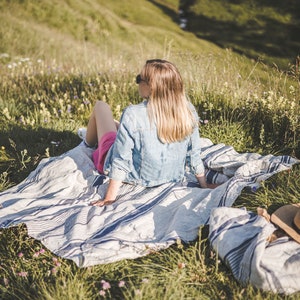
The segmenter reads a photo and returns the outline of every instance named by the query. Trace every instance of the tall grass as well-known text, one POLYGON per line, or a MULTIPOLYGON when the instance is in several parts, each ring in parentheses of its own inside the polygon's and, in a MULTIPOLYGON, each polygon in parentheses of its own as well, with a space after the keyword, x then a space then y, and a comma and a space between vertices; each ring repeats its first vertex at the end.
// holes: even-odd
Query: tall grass
MULTIPOLYGON (((251 287, 241 287, 234 279, 230 272, 218 259, 215 253, 210 251, 207 239, 207 228, 199 229, 199 240, 183 246, 180 242, 168 249, 136 260, 126 260, 111 264, 79 269, 71 262, 54 256, 38 242, 28 237, 25 227, 21 225, 13 228, 1 230, 0 283, 0 293, 4 299, 204 299, 238 299, 242 298, 269 299, 281 299, 281 296, 255 290, 251 287)), ((115 117, 119 117, 122 110, 126 105, 140 101, 134 79, 136 73, 129 68, 111 70, 101 73, 87 70, 83 73, 76 69, 45 64, 44 62, 27 59, 12 65, 8 64, 2 69, 0 113, 1 137, 0 166, 1 170, 0 187, 3 190, 21 181, 34 169, 42 157, 57 155, 80 143, 76 133, 77 128, 86 124, 94 102, 98 99, 103 99, 112 105, 115 117)), ((219 57, 194 57, 187 60, 185 55, 172 53, 169 58, 175 60, 182 71, 189 96, 199 110, 199 114, 203 121, 200 134, 216 143, 222 142, 232 145, 239 151, 252 151, 290 154, 299 153, 299 123, 293 123, 294 118, 299 117, 299 106, 289 105, 296 102, 297 91, 291 87, 298 84, 289 77, 290 86, 276 85, 270 80, 270 86, 259 81, 259 77, 254 77, 253 83, 249 79, 256 71, 255 65, 241 76, 230 51, 224 59, 223 71, 210 61, 217 61, 219 57), (285 118, 289 118, 281 140, 276 141, 278 137, 275 125, 281 128, 285 118), (273 126, 273 131, 264 132, 265 126, 273 126), (252 127, 252 122, 261 123, 260 127, 252 127), (258 88, 253 90, 257 83, 258 88)), ((296 203, 300 197, 298 188, 300 169, 296 166, 293 171, 278 175, 271 179, 256 193, 243 192, 234 205, 254 209, 259 205, 271 208, 291 201, 296 203)), ((278 73, 278 81, 282 79, 282 74, 278 73)), ((275 79, 276 74, 270 72, 275 79)))
MULTIPOLYGON (((31 1, 4 1, 0 3, 1 37, 0 76, 0 192, 20 182, 34 169, 43 157, 60 155, 81 142, 76 133, 78 128, 86 125, 94 102, 100 98, 112 105, 115 118, 119 118, 123 108, 130 103, 136 103, 140 101, 134 80, 146 58, 159 57, 169 59, 177 65, 183 77, 188 95, 197 108, 203 122, 200 128, 201 136, 209 138, 215 143, 223 143, 234 146, 237 151, 293 155, 300 158, 299 130, 299 78, 297 74, 289 74, 270 68, 259 61, 250 60, 229 50, 223 50, 204 41, 197 40, 189 33, 180 31, 172 20, 176 13, 177 1, 149 1, 144 1, 141 10, 131 9, 136 1, 93 1, 53 1, 49 2, 31 1), (162 10, 169 13, 167 17, 162 14, 162 10), (144 18, 154 14, 156 18, 144 18)), ((199 239, 187 244, 178 243, 168 249, 134 260, 125 260, 110 264, 80 269, 72 262, 55 256, 39 242, 29 237, 25 225, 20 225, 12 228, 0 230, 0 299, 7 299, 281 299, 285 298, 296 299, 298 295, 287 297, 257 290, 250 286, 241 286, 234 279, 232 274, 211 250, 207 238, 207 227, 199 228, 199 239)), ((299 202, 300 196, 299 187, 300 169, 297 165, 292 171, 281 173, 271 178, 256 192, 243 191, 235 204, 253 210, 259 205, 268 207, 270 211, 285 203, 299 202)))

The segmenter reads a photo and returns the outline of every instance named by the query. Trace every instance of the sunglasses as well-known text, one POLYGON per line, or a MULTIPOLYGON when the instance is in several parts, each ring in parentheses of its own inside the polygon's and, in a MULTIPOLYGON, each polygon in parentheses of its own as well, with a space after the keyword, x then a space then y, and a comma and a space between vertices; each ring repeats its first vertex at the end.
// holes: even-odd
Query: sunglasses
POLYGON ((146 82, 146 80, 142 79, 141 75, 140 74, 136 76, 136 84, 140 84, 142 82, 146 82))

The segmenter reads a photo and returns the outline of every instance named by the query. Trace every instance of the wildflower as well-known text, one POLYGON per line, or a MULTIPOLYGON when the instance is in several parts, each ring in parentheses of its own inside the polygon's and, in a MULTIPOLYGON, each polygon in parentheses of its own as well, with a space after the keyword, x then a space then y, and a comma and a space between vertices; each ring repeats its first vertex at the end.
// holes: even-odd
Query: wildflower
POLYGON ((22 277, 27 277, 28 273, 29 272, 22 271, 16 274, 19 276, 22 277))
POLYGON ((60 141, 51 141, 51 144, 56 146, 57 148, 60 144, 60 141))
POLYGON ((20 62, 25 62, 30 61, 30 58, 20 58, 20 62))
POLYGON ((0 56, 0 58, 9 58, 10 57, 9 54, 5 53, 1 53, 0 56))
POLYGON ((99 292, 100 296, 103 296, 104 297, 106 293, 104 290, 100 290, 99 292))
POLYGON ((148 283, 149 281, 149 279, 147 278, 143 278, 142 281, 144 283, 148 283))
POLYGON ((8 279, 4 277, 3 281, 5 286, 8 286, 9 284, 9 280, 8 279))
POLYGON ((45 249, 41 248, 39 252, 40 254, 44 254, 45 253, 45 249))
POLYGON ((2 113, 9 121, 11 118, 9 111, 7 107, 5 107, 2 112, 2 113))
POLYGON ((25 124, 24 117, 22 115, 19 119, 19 121, 21 124, 25 124))
POLYGON ((289 90, 290 94, 294 94, 295 92, 295 87, 291 85, 289 88, 289 90))
POLYGON ((205 125, 209 123, 209 122, 206 118, 205 120, 199 119, 200 123, 204 124, 205 125))
POLYGON ((51 272, 54 276, 57 272, 57 268, 53 267, 51 270, 51 272))
POLYGON ((39 252, 35 252, 33 255, 33 257, 38 257, 40 253, 39 252))
POLYGON ((138 296, 142 295, 142 294, 141 290, 137 289, 136 291, 135 289, 135 294, 138 296))
POLYGON ((251 187, 251 190, 254 194, 257 190, 257 187, 256 186, 252 186, 254 187, 251 187))
POLYGON ((20 258, 24 256, 25 255, 21 252, 19 253, 18 254, 19 259, 20 258))
POLYGON ((103 290, 106 290, 111 288, 111 287, 110 283, 104 280, 101 281, 103 290))
POLYGON ((118 284, 119 287, 124 287, 125 285, 125 281, 121 280, 118 284))
POLYGON ((178 263, 178 268, 181 269, 185 268, 186 264, 185 266, 185 263, 181 262, 178 263))

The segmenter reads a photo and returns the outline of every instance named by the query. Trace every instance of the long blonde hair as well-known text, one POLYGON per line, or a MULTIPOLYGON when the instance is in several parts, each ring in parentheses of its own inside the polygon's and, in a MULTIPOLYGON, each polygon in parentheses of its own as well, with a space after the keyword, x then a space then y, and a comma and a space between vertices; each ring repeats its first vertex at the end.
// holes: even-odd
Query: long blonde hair
POLYGON ((141 77, 148 85, 150 89, 150 94, 147 109, 150 122, 155 122, 159 139, 164 143, 170 143, 180 141, 184 139, 192 133, 193 129, 196 125, 195 117, 191 111, 191 108, 184 91, 183 82, 180 74, 175 65, 165 60, 155 59, 151 60, 148 60, 141 72, 141 77))

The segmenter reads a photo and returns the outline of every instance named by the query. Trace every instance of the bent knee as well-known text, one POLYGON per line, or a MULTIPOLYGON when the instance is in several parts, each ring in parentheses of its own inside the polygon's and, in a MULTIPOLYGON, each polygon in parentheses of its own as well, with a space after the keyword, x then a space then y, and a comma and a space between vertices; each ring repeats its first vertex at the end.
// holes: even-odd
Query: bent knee
POLYGON ((95 104, 95 106, 109 107, 109 105, 105 102, 102 100, 97 100, 95 104))
POLYGON ((109 104, 108 104, 105 102, 101 100, 97 100, 94 107, 96 111, 97 110, 104 111, 111 110, 109 104))

